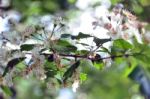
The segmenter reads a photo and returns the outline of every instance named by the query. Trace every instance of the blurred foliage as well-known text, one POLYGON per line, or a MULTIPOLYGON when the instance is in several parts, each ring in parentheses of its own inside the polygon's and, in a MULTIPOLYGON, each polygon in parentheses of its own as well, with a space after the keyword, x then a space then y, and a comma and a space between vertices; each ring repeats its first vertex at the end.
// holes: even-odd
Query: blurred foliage
POLYGON ((13 8, 22 13, 24 18, 30 17, 32 15, 43 15, 47 13, 53 13, 57 12, 61 10, 65 10, 69 9, 70 5, 74 4, 76 0, 13 0, 12 4, 13 8))
MULTIPOLYGON (((10 98, 15 99, 56 99, 61 89, 65 87, 69 88, 74 82, 79 79, 81 84, 76 96, 81 95, 82 97, 77 99, 127 99, 144 99, 144 96, 149 96, 150 86, 149 74, 150 68, 149 64, 150 62, 150 46, 144 43, 142 44, 137 42, 137 40, 133 37, 133 43, 129 43, 129 42, 123 39, 118 39, 114 41, 110 49, 108 49, 102 46, 105 43, 111 41, 111 38, 105 39, 101 39, 89 34, 85 34, 81 32, 77 35, 74 35, 65 33, 60 35, 60 39, 52 40, 54 39, 47 39, 44 35, 45 32, 42 26, 37 28, 40 30, 34 32, 31 36, 35 40, 42 41, 47 45, 41 48, 41 45, 31 44, 20 44, 20 48, 19 52, 27 51, 31 52, 38 49, 39 55, 35 52, 34 53, 35 55, 33 61, 32 58, 27 65, 23 62, 24 57, 15 58, 9 60, 6 66, 5 71, 0 80, 3 80, 5 76, 8 80, 6 81, 13 80, 13 86, 2 85, 0 90, 3 94, 2 97, 10 98), (75 40, 78 41, 85 38, 89 38, 94 37, 93 41, 96 45, 97 48, 101 47, 101 49, 95 52, 87 49, 85 50, 78 50, 77 48, 71 41, 75 40), (99 53, 106 52, 111 57, 101 57, 99 53), (46 54, 43 52, 47 50, 53 52, 46 54), (45 56, 45 60, 40 59, 42 55, 45 56), (41 70, 43 69, 44 73, 46 77, 42 75, 41 70), (81 93, 86 94, 87 98, 83 97, 81 93), (43 67, 42 69, 39 67, 37 66, 42 64, 43 67), (13 79, 8 79, 10 75, 13 79), (14 75, 9 74, 13 71, 14 75), (111 63, 111 67, 110 68, 108 64, 111 63), (40 68, 41 71, 38 71, 38 68, 40 68), (39 79, 35 78, 39 76, 39 79)), ((22 15, 25 22, 31 20, 31 23, 34 22, 34 16, 39 16, 47 14, 54 14, 71 10, 74 6, 76 0, 12 0, 12 7, 17 10, 21 12, 22 15)), ((129 10, 139 17, 139 19, 143 21, 150 22, 150 2, 147 0, 111 0, 112 6, 121 3, 129 10)), ((83 43, 77 43, 84 46, 92 47, 90 45, 83 43)), ((56 24, 57 22, 53 24, 54 26, 53 30, 58 26, 63 24, 56 24)), ((24 38, 28 38, 28 35, 25 35, 24 38)), ((71 14, 67 17, 74 15, 71 14)))
MULTIPOLYGON (((138 84, 134 84, 133 86, 133 82, 130 81, 130 79, 121 76, 122 74, 118 72, 119 71, 115 69, 118 67, 114 67, 107 71, 108 70, 105 70, 100 72, 98 71, 91 71, 88 75, 89 79, 82 85, 81 86, 82 91, 87 93, 88 95, 88 99, 96 99, 94 98, 99 97, 99 99, 104 99, 102 98, 109 99, 131 99, 133 96, 133 94, 139 94, 139 92, 137 91, 139 87, 138 84)), ((143 97, 139 95, 138 97, 139 97, 143 97)), ((139 98, 141 99, 143 98, 139 98)))

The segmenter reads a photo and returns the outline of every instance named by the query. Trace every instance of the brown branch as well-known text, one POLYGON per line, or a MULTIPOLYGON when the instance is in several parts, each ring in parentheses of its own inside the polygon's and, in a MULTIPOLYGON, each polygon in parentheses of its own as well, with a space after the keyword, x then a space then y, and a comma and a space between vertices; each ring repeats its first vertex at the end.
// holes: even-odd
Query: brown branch
MULTIPOLYGON (((98 61, 106 59, 112 59, 122 57, 126 57, 139 55, 141 53, 134 53, 130 54, 125 54, 119 55, 115 55, 104 57, 94 57, 92 58, 86 55, 82 55, 68 54, 58 54, 58 55, 66 57, 80 58, 83 58, 88 59, 94 61, 98 61)), ((50 55, 52 54, 47 54, 43 53, 40 55, 50 55)))

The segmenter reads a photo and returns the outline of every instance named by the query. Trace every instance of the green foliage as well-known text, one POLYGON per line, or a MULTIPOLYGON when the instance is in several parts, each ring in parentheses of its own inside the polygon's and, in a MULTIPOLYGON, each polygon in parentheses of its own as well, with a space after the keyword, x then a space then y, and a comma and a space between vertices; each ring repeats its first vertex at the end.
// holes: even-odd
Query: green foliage
POLYGON ((83 82, 87 80, 87 74, 83 73, 82 73, 81 72, 80 77, 81 82, 83 82))
POLYGON ((111 0, 111 3, 114 5, 120 2, 122 0, 111 0))
POLYGON ((139 0, 140 3, 144 6, 149 6, 150 4, 148 0, 139 0))
POLYGON ((27 18, 32 15, 37 15, 49 13, 49 12, 52 13, 56 12, 57 10, 64 9, 68 8, 68 5, 65 5, 65 3, 67 4, 76 2, 76 0, 70 0, 69 2, 66 0, 63 2, 60 0, 50 0, 52 1, 46 0, 41 0, 43 1, 39 0, 13 0, 12 4, 14 8, 18 10, 24 14, 23 16, 26 18, 27 18))
POLYGON ((15 81, 17 85, 17 89, 16 87, 17 91, 18 89, 17 94, 18 92, 17 97, 19 99, 25 99, 29 98, 34 99, 40 99, 44 97, 44 98, 49 97, 43 94, 46 94, 44 90, 46 88, 44 84, 45 83, 42 83, 34 79, 35 78, 26 80, 24 79, 18 78, 18 80, 16 79, 15 81))
MULTIPOLYGON (((148 70, 150 67, 150 46, 144 42, 139 43, 136 38, 130 38, 130 42, 124 39, 127 38, 117 38, 113 37, 102 39, 98 37, 94 36, 90 34, 80 32, 76 35, 72 35, 71 33, 66 30, 66 25, 70 25, 69 23, 69 18, 75 14, 67 14, 70 12, 63 12, 63 14, 66 18, 67 22, 62 22, 65 21, 58 18, 53 17, 49 23, 53 26, 48 27, 44 24, 36 22, 40 16, 46 13, 53 13, 57 12, 56 15, 63 10, 71 8, 72 13, 78 12, 79 9, 74 9, 74 6, 68 6, 69 3, 74 4, 77 0, 14 0, 12 6, 16 9, 23 13, 23 20, 25 24, 21 21, 23 23, 15 23, 11 31, 17 31, 19 35, 16 35, 21 38, 19 45, 11 41, 7 40, 7 37, 0 35, 0 39, 2 42, 1 50, 8 50, 8 52, 3 51, 0 55, 0 65, 2 68, 3 72, 0 77, 1 89, 4 94, 4 97, 10 97, 14 99, 55 99, 62 88, 62 87, 69 88, 75 84, 77 80, 81 84, 77 96, 83 93, 90 99, 100 98, 101 99, 130 99, 136 96, 140 99, 144 99, 143 97, 149 96, 150 83, 148 70), (35 24, 36 32, 31 33, 27 33, 23 31, 24 34, 20 36, 21 32, 19 25, 25 27, 27 23, 35 24), (5 48, 8 42, 11 43, 19 47, 20 48, 14 49, 5 48), (25 43, 26 39, 36 41, 36 43, 30 44, 25 43), (93 41, 87 42, 79 42, 89 38, 93 38, 93 41), (105 47, 105 43, 109 42, 113 45, 105 47), (80 50, 78 49, 78 45, 82 46, 86 49, 80 50), (37 20, 35 20, 34 16, 37 16, 37 20), (95 44, 96 45, 90 45, 91 42, 95 44), (25 59, 26 59, 28 63, 24 63, 25 59), (30 55, 29 58, 24 55, 30 55), (46 30, 48 29, 53 28, 50 30, 46 30)), ((113 6, 117 3, 124 3, 124 7, 128 6, 133 9, 134 12, 139 15, 144 19, 150 15, 145 15, 145 9, 149 11, 149 4, 147 0, 135 1, 135 0, 127 2, 124 0, 111 0, 113 6)), ((134 27, 140 30, 143 26, 140 27, 140 21, 134 20, 131 19, 127 20, 127 25, 130 24, 136 25, 134 27)), ((104 25, 103 29, 106 29, 105 22, 98 23, 102 18, 98 19, 97 25, 101 27, 104 25)), ((111 28, 107 30, 114 35, 118 35, 112 25, 111 28)), ((120 19, 117 23, 121 24, 122 29, 125 24, 120 19)), ((111 25, 112 19, 107 16, 105 20, 109 20, 111 25)), ((128 18, 128 15, 122 16, 121 13, 120 16, 126 19, 128 18)), ((144 40, 143 34, 139 34, 143 38, 144 40)), ((119 12, 115 11, 114 15, 119 12)), ((130 13, 129 17, 133 16, 130 13)), ((128 32, 135 32, 133 31, 125 31, 128 32)))
POLYGON ((122 39, 118 39, 113 42, 113 46, 119 49, 128 50, 128 49, 132 49, 132 45, 128 42, 122 39))
POLYGON ((72 76, 75 71, 79 66, 80 65, 80 61, 78 60, 77 62, 70 66, 70 68, 68 68, 66 72, 65 72, 63 76, 64 78, 63 77, 63 82, 65 82, 68 78, 72 76))
POLYGON ((111 41, 111 37, 110 39, 100 39, 96 37, 95 36, 93 41, 96 43, 96 46, 99 46, 109 41, 111 41))
POLYGON ((19 63, 25 59, 25 57, 21 57, 13 59, 8 62, 6 67, 4 71, 2 76, 5 76, 9 71, 10 70, 19 63))
POLYGON ((47 77, 54 77, 55 76, 57 72, 57 68, 54 62, 52 62, 46 61, 44 65, 44 69, 45 67, 47 77))
POLYGON ((13 94, 13 92, 12 92, 10 87, 6 86, 1 86, 2 89, 4 93, 11 97, 13 94))
MULTIPOLYGON (((98 71, 91 71, 89 75, 88 73, 88 78, 89 78, 91 79, 87 79, 85 83, 83 85, 82 83, 81 89, 88 94, 88 98, 90 99, 94 99, 96 97, 108 99, 112 98, 113 99, 117 99, 124 98, 122 99, 131 98, 133 93, 139 93, 137 92, 138 88, 138 85, 131 85, 133 84, 129 79, 125 77, 121 77, 119 72, 116 69, 117 67, 114 68, 111 68, 109 71, 105 70, 100 72, 98 71), (131 91, 126 91, 129 90, 131 91)), ((143 97, 141 96, 139 95, 139 97, 143 97)))
POLYGON ((92 36, 88 34, 84 34, 80 32, 79 33, 77 36, 71 36, 72 39, 81 39, 85 38, 92 37, 92 36))
POLYGON ((34 44, 23 44, 25 45, 21 45, 21 51, 29 51, 33 49, 34 48, 34 44))
POLYGON ((128 51, 128 50, 133 48, 133 46, 128 42, 122 39, 118 39, 114 41, 113 44, 113 45, 111 49, 111 54, 114 55, 112 54, 116 55, 119 54, 123 54, 128 51))
POLYGON ((69 34, 62 34, 61 36, 62 38, 66 38, 70 37, 72 39, 78 39, 76 40, 81 39, 90 37, 94 37, 88 34, 86 34, 79 32, 80 33, 76 36, 69 34))
POLYGON ((78 49, 73 45, 68 42, 69 41, 63 40, 59 40, 55 43, 57 44, 52 47, 58 52, 64 52, 65 53, 74 52, 78 49))
POLYGON ((146 64, 149 65, 150 61, 149 63, 150 56, 149 52, 150 54, 150 49, 149 45, 143 44, 138 43, 136 39, 134 38, 133 42, 134 46, 133 53, 134 51, 135 55, 134 57, 140 61, 141 61, 146 64), (137 55, 137 53, 138 53, 138 54, 137 55))

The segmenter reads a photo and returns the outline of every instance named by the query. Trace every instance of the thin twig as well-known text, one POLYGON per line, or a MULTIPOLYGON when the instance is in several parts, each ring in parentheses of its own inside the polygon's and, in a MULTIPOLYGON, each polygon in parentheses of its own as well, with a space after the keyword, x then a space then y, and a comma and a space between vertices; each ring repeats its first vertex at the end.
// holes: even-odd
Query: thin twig
POLYGON ((55 23, 51 33, 50 38, 51 39, 54 34, 55 27, 57 26, 55 23))
MULTIPOLYGON (((97 57, 99 58, 95 57, 93 58, 86 56, 88 55, 81 55, 67 54, 58 54, 61 56, 67 57, 80 58, 85 58, 90 60, 97 61, 107 59, 112 59, 122 57, 126 57, 139 55, 141 53, 134 53, 130 54, 125 54, 119 55, 115 55, 104 57, 97 57)), ((41 53, 41 55, 50 55, 52 54, 41 53)))
POLYGON ((102 45, 101 43, 100 45, 95 48, 92 52, 94 52, 99 49, 102 45))

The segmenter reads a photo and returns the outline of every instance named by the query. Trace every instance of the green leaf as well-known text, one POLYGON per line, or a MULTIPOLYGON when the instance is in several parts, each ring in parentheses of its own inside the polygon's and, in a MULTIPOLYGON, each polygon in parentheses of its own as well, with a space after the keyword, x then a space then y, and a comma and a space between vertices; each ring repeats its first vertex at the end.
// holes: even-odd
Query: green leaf
POLYGON ((102 70, 104 66, 104 63, 100 62, 94 62, 94 67, 99 70, 102 70))
POLYGON ((25 65, 23 61, 21 62, 16 65, 16 69, 20 70, 20 71, 25 69, 26 67, 26 63, 25 65))
POLYGON ((133 45, 126 41, 127 40, 121 39, 116 39, 118 40, 114 40, 113 45, 111 48, 111 55, 115 55, 126 54, 124 53, 130 49, 133 49, 133 45))
POLYGON ((145 50, 145 45, 140 43, 139 44, 137 40, 134 36, 132 41, 134 46, 135 47, 131 50, 134 52, 141 52, 144 48, 145 50))
POLYGON ((58 40, 57 42, 53 47, 57 52, 66 53, 75 52, 77 49, 77 47, 76 47, 68 42, 69 41, 63 40, 58 40))
POLYGON ((149 0, 139 0, 139 2, 140 2, 142 6, 149 6, 150 4, 149 0))
POLYGON ((19 63, 23 61, 25 58, 26 57, 22 57, 18 58, 15 58, 11 60, 8 62, 6 67, 4 71, 2 76, 5 76, 10 69, 11 69, 19 63))
POLYGON ((141 53, 140 55, 140 53, 134 56, 134 57, 140 61, 142 61, 144 63, 149 65, 150 63, 150 55, 145 54, 147 55, 141 53))
POLYGON ((71 39, 81 39, 90 37, 94 37, 88 34, 85 34, 81 32, 78 32, 80 33, 76 36, 69 34, 63 34, 62 33, 61 38, 67 38, 71 37, 71 39))
POLYGON ((113 44, 114 47, 125 50, 132 49, 133 48, 132 44, 131 44, 125 40, 123 39, 118 39, 114 41, 113 44))
POLYGON ((61 38, 67 38, 71 37, 71 34, 61 34, 61 38))
POLYGON ((115 5, 121 1, 122 0, 111 0, 111 2, 114 6, 115 5))
POLYGON ((12 93, 11 89, 7 86, 0 86, 6 95, 7 93, 8 96, 12 96, 13 93, 12 93))
POLYGON ((19 47, 21 47, 21 51, 29 51, 33 49, 35 45, 33 44, 24 44, 19 47))
POLYGON ((59 39, 56 44, 59 45, 63 46, 67 46, 71 45, 67 40, 63 40, 59 39))
POLYGON ((47 60, 46 59, 44 66, 45 71, 48 78, 51 77, 55 77, 53 76, 57 74, 57 67, 55 63, 54 62, 50 62, 47 60))
POLYGON ((60 81, 62 81, 62 78, 60 70, 55 76, 55 78, 59 80, 60 81))
POLYGON ((96 37, 95 36, 93 41, 96 43, 96 46, 99 46, 107 42, 111 41, 111 38, 107 39, 100 39, 96 37))
POLYGON ((143 11, 144 10, 143 7, 138 4, 134 4, 132 5, 133 11, 137 14, 141 14, 143 11))
POLYGON ((72 45, 73 46, 69 45, 71 46, 64 46, 58 45, 54 45, 53 47, 56 51, 60 53, 64 53, 68 54, 72 52, 75 52, 77 49, 78 48, 72 45))
POLYGON ((150 61, 150 46, 145 44, 138 43, 136 39, 134 37, 133 40, 134 48, 132 49, 132 53, 138 53, 134 55, 135 56, 133 57, 137 59, 145 64, 149 65, 150 63, 149 59, 150 61))
POLYGON ((87 74, 85 73, 80 73, 80 79, 81 83, 85 81, 86 79, 87 81, 87 74))
MULTIPOLYGON (((129 57, 127 66, 125 66, 125 68, 123 70, 123 75, 124 77, 128 77, 129 75, 137 65, 138 63, 137 64, 137 59, 136 59, 133 57, 129 57)), ((124 62, 124 59, 123 60, 124 62)))
POLYGON ((71 66, 71 67, 67 69, 68 70, 64 73, 63 78, 64 83, 68 78, 72 76, 74 71, 78 68, 80 64, 80 60, 79 60, 72 65, 71 66))
POLYGON ((70 38, 75 39, 84 39, 82 38, 94 37, 88 34, 83 34, 81 31, 77 36, 73 36, 70 38))

